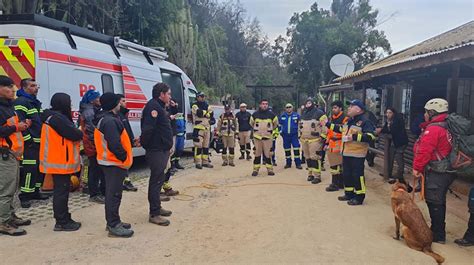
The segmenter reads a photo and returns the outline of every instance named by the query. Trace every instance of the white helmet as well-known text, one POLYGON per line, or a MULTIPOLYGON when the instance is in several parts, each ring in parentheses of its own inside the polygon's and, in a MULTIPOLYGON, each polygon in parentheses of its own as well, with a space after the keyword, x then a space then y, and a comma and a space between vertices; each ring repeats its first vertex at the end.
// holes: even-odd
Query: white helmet
POLYGON ((425 110, 433 110, 437 112, 437 113, 441 113, 448 112, 448 103, 445 99, 439 98, 435 98, 430 100, 425 104, 425 110))

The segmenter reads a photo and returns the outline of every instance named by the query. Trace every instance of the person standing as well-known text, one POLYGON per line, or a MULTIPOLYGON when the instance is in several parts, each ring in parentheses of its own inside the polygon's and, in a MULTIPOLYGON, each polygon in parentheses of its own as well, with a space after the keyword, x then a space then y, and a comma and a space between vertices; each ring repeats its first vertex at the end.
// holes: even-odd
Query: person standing
MULTIPOLYGON (((402 115, 397 112, 394 108, 389 107, 386 111, 386 116, 387 120, 382 128, 377 129, 377 133, 388 134, 391 136, 391 143, 389 148, 388 165, 389 165, 388 172, 388 183, 394 184, 397 179, 405 184, 404 175, 404 153, 408 144, 408 138, 405 127, 405 123, 402 115), (397 163, 398 169, 394 177, 392 174, 395 161, 397 163)), ((409 191, 411 188, 409 186, 409 191)))
POLYGON ((205 100, 205 94, 201 92, 197 96, 197 101, 192 106, 192 111, 194 127, 193 133, 194 149, 194 155, 195 165, 197 169, 201 169, 204 167, 209 168, 213 168, 209 161, 209 147, 211 136, 210 129, 211 131, 211 119, 213 119, 213 113, 212 109, 205 100))
POLYGON ((168 112, 173 134, 173 146, 170 152, 170 162, 165 171, 165 180, 163 186, 163 190, 162 194, 163 196, 159 199, 162 201, 168 201, 171 199, 167 196, 175 196, 179 194, 179 191, 174 190, 169 182, 172 175, 174 175, 177 168, 174 168, 173 163, 174 156, 176 152, 177 135, 178 133, 177 124, 178 112, 179 114, 178 104, 172 99, 170 99, 169 103, 166 107, 166 111, 168 112))
POLYGON ((146 152, 146 158, 150 166, 151 174, 149 179, 148 200, 150 205, 149 218, 149 222, 163 226, 169 225, 170 221, 160 216, 169 216, 173 213, 161 207, 160 192, 165 180, 165 170, 170 158, 170 151, 173 146, 173 135, 169 115, 166 110, 166 106, 169 104, 171 97, 171 90, 169 86, 164 83, 158 83, 153 86, 152 93, 152 99, 148 101, 143 111, 141 121, 141 129, 142 133, 140 139, 141 144, 146 152))
POLYGON ((71 110, 71 100, 70 96, 64 93, 55 93, 51 99, 51 108, 44 111, 41 116, 43 122, 41 135, 40 150, 40 172, 47 174, 53 174, 54 189, 53 190, 53 210, 56 223, 54 227, 54 231, 76 231, 81 227, 81 223, 73 220, 68 210, 68 201, 70 189, 71 175, 79 172, 81 168, 80 149, 80 143, 83 137, 82 131, 77 128, 73 122, 71 110))
POLYGON ((365 116, 365 106, 361 100, 356 99, 348 102, 349 106, 347 113, 349 119, 345 125, 339 125, 329 122, 327 124, 328 128, 338 133, 342 133, 343 178, 344 182, 344 195, 337 198, 341 201, 347 201, 348 205, 354 206, 357 205, 362 205, 366 194, 366 189, 364 171, 365 162, 370 142, 375 141, 375 128, 373 123, 365 116))
POLYGON ((251 150, 251 141, 252 127, 250 124, 250 120, 252 115, 247 110, 247 104, 241 102, 240 107, 240 111, 236 115, 237 125, 238 139, 240 148, 240 152, 241 156, 238 158, 241 160, 245 159, 245 154, 247 160, 251 160, 252 158, 250 154, 251 150))
MULTIPOLYGON (((330 185, 325 190, 329 192, 337 191, 344 188, 343 178, 342 173, 342 157, 341 153, 342 141, 341 142, 342 134, 338 133, 331 129, 328 129, 327 142, 327 149, 326 153, 330 166, 330 172, 332 176, 332 180, 330 185)), ((331 123, 341 126, 347 123, 348 118, 344 114, 343 103, 340 101, 335 101, 331 104, 332 108, 332 114, 330 120, 331 123)))
POLYGON ((259 110, 255 112, 252 116, 250 120, 250 124, 253 128, 253 134, 255 150, 255 157, 254 159, 252 176, 257 176, 263 160, 263 163, 267 168, 268 175, 271 176, 275 175, 271 159, 272 155, 271 153, 274 131, 278 129, 278 117, 274 113, 269 110, 269 102, 265 99, 261 99, 259 106, 259 110))
POLYGON ((468 200, 468 210, 469 208, 470 217, 468 223, 468 227, 462 239, 456 239, 454 242, 460 246, 466 246, 464 247, 470 246, 474 246, 474 187, 471 187, 469 194, 468 200))
POLYGON ((79 124, 83 134, 83 144, 84 152, 88 159, 87 181, 87 185, 89 196, 89 201, 100 204, 105 204, 105 179, 102 171, 97 162, 96 155, 96 147, 94 144, 94 129, 95 131, 94 120, 101 110, 100 99, 100 93, 94 90, 88 90, 81 99, 79 114, 80 112, 79 120, 79 124))
POLYGON ((25 143, 25 148, 22 161, 21 160, 22 168, 20 171, 20 190, 21 192, 19 196, 22 208, 29 208, 31 205, 31 200, 45 200, 49 198, 49 196, 42 194, 40 191, 44 178, 43 174, 39 172, 39 150, 41 135, 41 128, 42 124, 40 116, 42 111, 41 106, 42 103, 36 98, 39 90, 39 86, 35 80, 30 78, 28 78, 21 80, 21 87, 17 92, 17 98, 13 103, 16 112, 21 122, 22 121, 31 120, 31 126, 23 132, 23 135, 25 143))
POLYGON ((225 113, 221 114, 218 120, 217 125, 217 131, 220 138, 221 136, 224 147, 222 152, 222 156, 223 162, 222 166, 230 166, 235 167, 234 161, 235 149, 236 124, 236 119, 229 105, 225 105, 224 110, 225 108, 225 113))
POLYGON ((308 169, 308 176, 307 180, 313 184, 317 184, 321 182, 321 157, 318 152, 322 150, 324 142, 326 138, 327 129, 323 126, 328 120, 326 115, 318 108, 316 106, 312 98, 308 98, 305 103, 305 108, 303 114, 301 115, 300 128, 300 139, 303 151, 306 158, 308 169))
POLYGON ((23 155, 24 145, 24 141, 22 132, 26 131, 29 127, 28 123, 24 121, 20 121, 18 116, 15 112, 12 102, 14 98, 14 85, 13 80, 6 76, 0 75, 0 168, 0 233, 12 236, 18 236, 25 235, 26 231, 17 226, 30 225, 32 221, 22 219, 16 216, 13 205, 15 194, 18 188, 19 174, 19 161, 23 155))
POLYGON ((279 119, 279 123, 281 128, 281 133, 283 140, 283 146, 285 151, 286 161, 285 169, 291 168, 292 162, 292 156, 291 152, 293 146, 293 152, 295 165, 297 169, 302 169, 301 163, 300 150, 300 145, 298 133, 299 133, 299 128, 300 115, 296 112, 293 111, 293 105, 289 103, 285 107, 286 111, 281 115, 279 119))
POLYGON ((451 136, 447 129, 446 119, 448 116, 448 103, 445 99, 435 98, 428 101, 424 106, 425 112, 425 122, 420 125, 423 131, 414 146, 413 173, 414 177, 420 177, 424 174, 426 180, 424 188, 426 201, 431 219, 431 229, 433 233, 433 242, 444 244, 446 240, 445 224, 446 210, 446 195, 449 187, 454 180, 455 176, 454 174, 447 172, 447 168, 441 168, 449 163, 448 156, 452 149, 451 136))
POLYGON ((109 92, 103 94, 100 98, 100 102, 104 112, 98 120, 94 134, 94 142, 96 146, 98 163, 104 173, 106 181, 105 208, 105 213, 107 225, 106 227, 111 237, 131 237, 134 232, 131 228, 130 224, 121 222, 119 211, 122 197, 123 185, 125 179, 128 175, 128 170, 131 166, 133 162, 132 144, 129 136, 119 115, 121 107, 121 96, 109 92))
MULTIPOLYGON (((127 104, 125 96, 122 94, 117 94, 117 95, 120 99, 120 109, 118 113, 118 117, 119 117, 129 137, 130 142, 132 147, 140 147, 139 138, 135 138, 134 134, 129 121, 129 116, 128 116, 130 109, 126 108, 126 104, 127 104)), ((124 180, 123 185, 123 190, 128 191, 136 192, 138 190, 133 184, 131 180, 127 173, 127 175, 124 180)))
POLYGON ((170 118, 173 131, 174 141, 174 151, 171 157, 171 169, 174 173, 175 171, 185 169, 179 162, 181 157, 184 150, 185 137, 186 131, 186 121, 183 114, 179 113, 178 104, 172 99, 171 99, 169 108, 170 112, 170 118))

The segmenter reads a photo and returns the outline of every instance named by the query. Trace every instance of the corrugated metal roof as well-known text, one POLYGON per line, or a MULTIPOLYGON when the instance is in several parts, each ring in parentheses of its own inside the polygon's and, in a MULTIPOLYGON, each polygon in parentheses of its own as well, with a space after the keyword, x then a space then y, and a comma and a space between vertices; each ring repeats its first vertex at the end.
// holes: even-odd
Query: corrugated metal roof
POLYGON ((466 46, 474 45, 474 20, 465 24, 446 32, 429 39, 413 46, 382 59, 367 65, 363 68, 350 74, 338 78, 333 81, 339 82, 363 75, 383 68, 413 61, 423 58, 439 54, 466 46))

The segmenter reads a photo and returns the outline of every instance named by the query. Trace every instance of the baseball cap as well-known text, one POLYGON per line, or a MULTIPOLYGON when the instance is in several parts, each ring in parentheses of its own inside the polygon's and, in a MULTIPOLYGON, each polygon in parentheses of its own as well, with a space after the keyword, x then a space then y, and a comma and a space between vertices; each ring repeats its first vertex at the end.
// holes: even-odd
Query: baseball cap
POLYGON ((225 105, 224 108, 226 110, 230 110, 231 109, 230 105, 225 105))
POLYGON ((8 87, 14 85, 14 83, 12 79, 7 76, 1 75, 0 76, 0 86, 6 86, 8 87))
POLYGON ((206 95, 202 92, 199 92, 197 95, 197 97, 203 97, 206 95))
POLYGON ((361 100, 357 99, 354 99, 350 101, 346 101, 346 104, 351 105, 357 106, 363 110, 365 110, 365 105, 361 100))
POLYGON ((240 106, 240 108, 247 107, 247 104, 245 103, 241 103, 240 106))
POLYGON ((287 103, 285 107, 286 108, 293 108, 293 105, 289 103, 287 103))

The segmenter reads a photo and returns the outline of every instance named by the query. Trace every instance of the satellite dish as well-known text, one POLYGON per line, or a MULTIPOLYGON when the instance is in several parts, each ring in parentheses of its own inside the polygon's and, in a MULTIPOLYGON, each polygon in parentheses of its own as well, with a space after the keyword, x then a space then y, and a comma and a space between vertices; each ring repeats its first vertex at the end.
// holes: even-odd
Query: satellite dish
POLYGON ((335 54, 330 60, 330 68, 335 75, 340 76, 344 76, 353 72, 354 70, 354 63, 350 57, 346 55, 342 54, 335 54))

